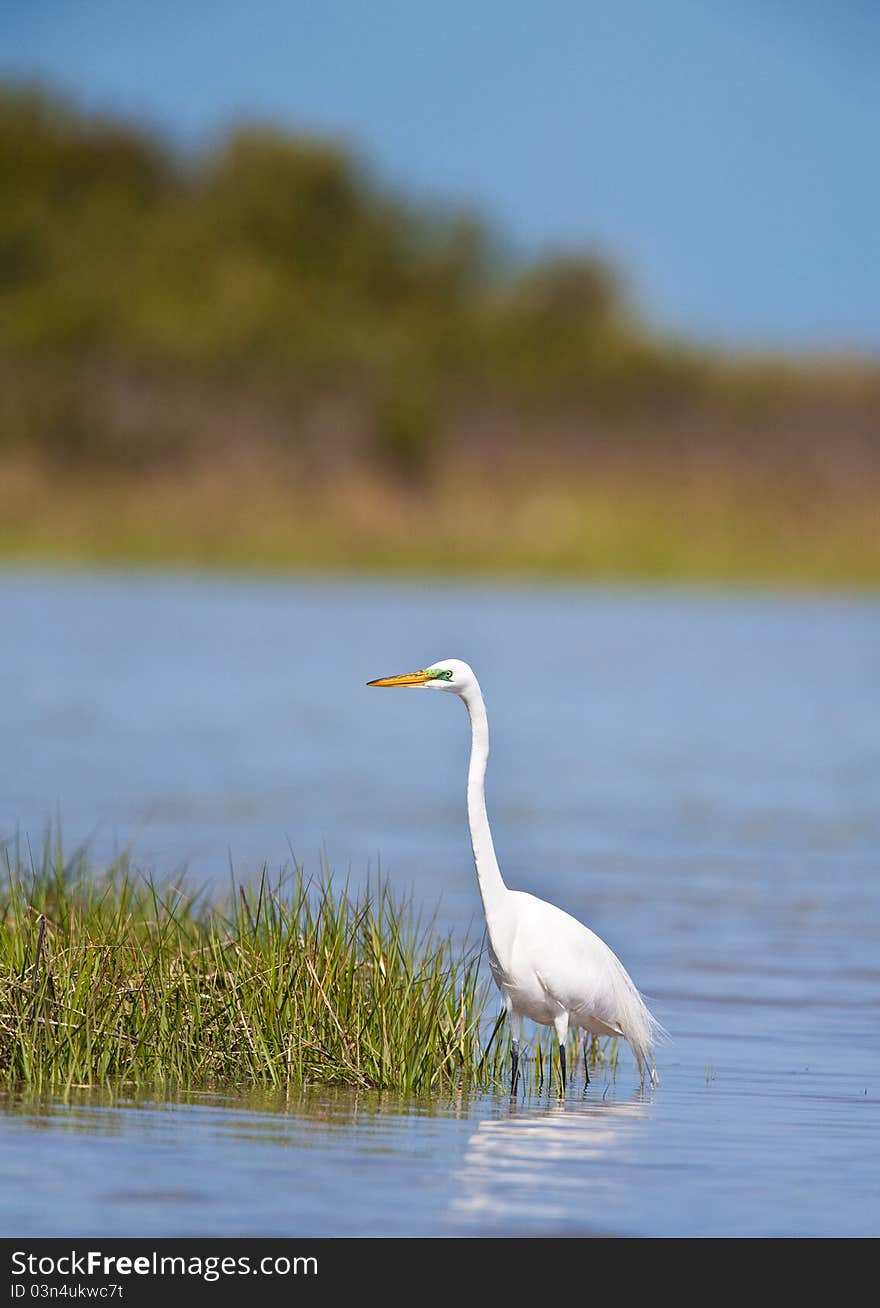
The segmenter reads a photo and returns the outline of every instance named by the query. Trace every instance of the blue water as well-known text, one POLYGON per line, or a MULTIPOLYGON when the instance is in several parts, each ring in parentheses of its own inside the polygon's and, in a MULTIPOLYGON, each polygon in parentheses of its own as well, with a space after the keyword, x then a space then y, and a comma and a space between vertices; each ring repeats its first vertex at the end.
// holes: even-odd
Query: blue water
POLYGON ((471 661, 484 685, 493 736, 487 795, 500 860, 509 884, 547 896, 590 924, 618 951, 673 1038, 659 1053, 660 1088, 640 1095, 629 1057, 560 1104, 552 1095, 414 1103, 316 1091, 288 1099, 196 1097, 160 1104, 78 1091, 73 1101, 7 1098, 0 1113, 0 1231, 4 1234, 381 1234, 880 1235, 880 604, 872 600, 623 590, 325 584, 8 573, 0 577, 4 749, 0 753, 0 834, 38 840, 48 818, 59 814, 68 846, 87 837, 97 861, 125 844, 143 864, 224 889, 231 860, 239 877, 296 857, 314 868, 322 858, 357 881, 377 865, 462 934, 481 927, 464 811, 467 715, 450 696, 365 689, 366 680, 454 655, 471 661))

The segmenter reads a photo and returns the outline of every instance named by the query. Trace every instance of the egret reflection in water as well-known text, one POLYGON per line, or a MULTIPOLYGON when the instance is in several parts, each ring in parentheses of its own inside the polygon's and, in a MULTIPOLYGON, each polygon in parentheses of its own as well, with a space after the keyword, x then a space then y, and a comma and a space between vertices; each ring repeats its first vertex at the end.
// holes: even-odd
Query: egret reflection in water
POLYGON ((450 1204, 450 1215, 488 1228, 526 1214, 545 1223, 563 1219, 570 1228, 571 1212, 579 1192, 584 1196, 584 1229, 600 1227, 602 1219, 594 1204, 599 1193, 624 1182, 622 1174, 635 1160, 630 1145, 649 1112, 654 1091, 638 1091, 631 1099, 599 1101, 553 1100, 533 1106, 512 1102, 502 1116, 478 1120, 466 1146, 462 1166, 457 1176, 458 1192, 450 1204))

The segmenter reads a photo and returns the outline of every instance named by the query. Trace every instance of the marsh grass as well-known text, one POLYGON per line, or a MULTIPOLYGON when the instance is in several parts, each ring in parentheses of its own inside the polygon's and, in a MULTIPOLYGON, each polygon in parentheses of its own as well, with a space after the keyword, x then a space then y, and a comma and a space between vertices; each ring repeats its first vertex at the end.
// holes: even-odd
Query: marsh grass
POLYGON ((59 851, 45 850, 37 867, 6 850, 0 898, 0 1076, 6 1083, 56 1087, 118 1083, 168 1086, 325 1083, 423 1093, 459 1082, 487 1083, 497 1075, 502 1054, 497 1032, 484 1048, 488 995, 477 946, 458 946, 379 883, 353 894, 348 885, 336 886, 328 875, 312 883, 299 868, 252 886, 233 885, 223 902, 215 903, 183 886, 158 883, 135 872, 124 858, 97 876, 81 854, 66 864, 59 851))
MULTIPOLYGON (((509 1075, 507 1029, 494 987, 481 967, 482 945, 458 944, 379 881, 356 892, 326 875, 311 881, 298 866, 271 879, 265 872, 254 885, 233 885, 220 903, 179 883, 159 882, 136 871, 124 856, 98 874, 81 851, 69 860, 47 839, 39 860, 5 848, 0 886, 0 1085, 58 1092, 78 1087, 229 1088, 333 1085, 418 1095, 505 1086, 509 1075)), ((550 1035, 538 1033, 533 1056, 522 1061, 523 1088, 551 1091, 558 1071, 550 1035)), ((593 1041, 590 1066, 616 1065, 616 1049, 593 1041)), ((574 1070, 579 1052, 572 1044, 569 1064, 574 1070)))

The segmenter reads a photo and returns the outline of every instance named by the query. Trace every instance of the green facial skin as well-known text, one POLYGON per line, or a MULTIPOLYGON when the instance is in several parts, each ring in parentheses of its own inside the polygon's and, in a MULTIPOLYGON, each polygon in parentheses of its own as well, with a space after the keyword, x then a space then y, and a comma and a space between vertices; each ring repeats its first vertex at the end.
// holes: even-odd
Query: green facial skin
POLYGON ((451 681, 453 674, 452 670, 439 669, 441 670, 426 670, 426 676, 432 679, 444 679, 448 681, 451 681))

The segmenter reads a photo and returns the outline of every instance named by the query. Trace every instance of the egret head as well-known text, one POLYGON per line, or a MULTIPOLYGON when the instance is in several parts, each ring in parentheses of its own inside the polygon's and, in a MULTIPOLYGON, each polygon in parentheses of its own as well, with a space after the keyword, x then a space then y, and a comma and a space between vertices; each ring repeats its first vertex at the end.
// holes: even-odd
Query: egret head
POLYGON ((396 686, 409 687, 418 687, 446 691, 464 697, 471 688, 477 686, 475 675, 468 664, 458 659, 446 659, 433 664, 422 670, 379 679, 366 683, 371 686, 390 687, 396 686))

